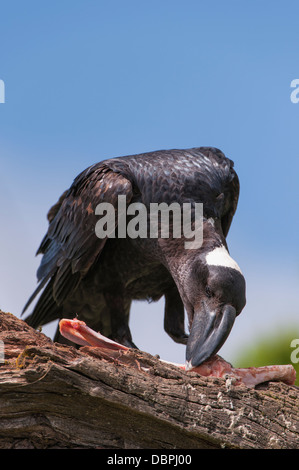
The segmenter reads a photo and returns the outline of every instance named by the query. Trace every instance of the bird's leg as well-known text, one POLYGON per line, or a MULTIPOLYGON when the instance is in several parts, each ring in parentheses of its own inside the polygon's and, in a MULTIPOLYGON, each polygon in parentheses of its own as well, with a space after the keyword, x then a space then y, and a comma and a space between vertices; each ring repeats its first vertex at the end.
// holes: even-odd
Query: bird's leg
POLYGON ((124 345, 130 348, 137 348, 137 346, 133 343, 129 325, 128 326, 130 305, 122 295, 122 291, 120 287, 113 292, 105 292, 104 295, 106 301, 107 307, 109 310, 111 321, 111 331, 112 329, 111 339, 124 345))
POLYGON ((185 333, 184 324, 184 306, 176 286, 175 285, 165 293, 165 299, 164 327, 164 328, 167 333, 174 341, 178 343, 187 344, 188 335, 185 333))

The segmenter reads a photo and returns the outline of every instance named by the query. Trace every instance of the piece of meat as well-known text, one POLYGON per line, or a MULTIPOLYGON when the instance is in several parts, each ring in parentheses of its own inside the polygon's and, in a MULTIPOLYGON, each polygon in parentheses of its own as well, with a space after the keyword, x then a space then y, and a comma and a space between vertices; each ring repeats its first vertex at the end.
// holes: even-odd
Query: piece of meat
POLYGON ((192 371, 197 372, 201 375, 206 376, 212 376, 225 378, 226 377, 230 377, 234 379, 234 385, 244 384, 248 387, 253 387, 260 383, 271 381, 281 381, 289 385, 294 385, 296 377, 296 371, 292 365, 273 365, 260 367, 238 368, 233 368, 232 365, 225 361, 219 356, 213 356, 199 366, 192 369, 192 371))
MULTIPOLYGON (((231 379, 234 385, 239 385, 243 384, 251 388, 260 383, 271 381, 281 381, 289 385, 294 385, 296 377, 296 372, 292 365, 274 365, 255 368, 256 367, 244 368, 235 368, 219 356, 216 355, 211 357, 199 366, 192 369, 192 371, 206 377, 210 376, 222 378, 227 378, 231 379)), ((59 324, 60 332, 63 336, 77 344, 85 346, 91 346, 108 350, 118 351, 120 350, 125 351, 130 349, 109 339, 88 327, 84 322, 76 319, 62 319, 59 324)), ((185 365, 169 363, 183 369, 185 369, 185 365)))
POLYGON ((68 319, 62 319, 59 323, 60 334, 66 338, 77 344, 84 346, 93 346, 101 348, 116 350, 128 350, 129 348, 106 337, 88 327, 85 322, 75 319, 72 320, 68 319))

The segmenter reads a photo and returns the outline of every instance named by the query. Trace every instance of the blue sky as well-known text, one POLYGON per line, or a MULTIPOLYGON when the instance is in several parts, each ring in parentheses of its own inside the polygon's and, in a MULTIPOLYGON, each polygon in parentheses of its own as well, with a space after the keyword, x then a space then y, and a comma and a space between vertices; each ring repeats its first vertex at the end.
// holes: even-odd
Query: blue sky
MULTIPOLYGON (((218 147, 233 160, 241 182, 239 207, 228 238, 231 254, 238 262, 247 279, 247 304, 220 354, 233 361, 239 348, 253 343, 260 334, 289 325, 294 325, 294 337, 299 337, 298 303, 299 269, 298 233, 299 105, 291 102, 291 81, 299 77, 299 6, 297 1, 187 1, 114 1, 68 0, 47 2, 15 0, 1 3, 0 56, 0 77, 5 83, 5 103, 0 105, 0 211, 1 219, 0 242, 0 308, 18 315, 36 284, 35 272, 40 261, 34 255, 47 227, 46 212, 78 173, 89 165, 105 158, 167 148, 186 148, 205 145, 218 147)), ((163 301, 156 305, 136 304, 133 309, 132 330, 136 345, 169 360, 184 360, 184 347, 174 344, 163 332, 163 301)))

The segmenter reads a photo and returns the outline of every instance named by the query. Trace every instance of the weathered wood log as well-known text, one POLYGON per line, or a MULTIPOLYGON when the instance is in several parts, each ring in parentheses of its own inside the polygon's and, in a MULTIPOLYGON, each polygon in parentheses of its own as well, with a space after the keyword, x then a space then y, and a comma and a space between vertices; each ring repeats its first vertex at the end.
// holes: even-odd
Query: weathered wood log
POLYGON ((117 352, 111 355, 111 351, 99 350, 89 347, 83 347, 79 350, 74 347, 54 343, 42 333, 34 330, 21 320, 10 314, 0 312, 0 339, 4 345, 5 358, 0 367, 0 448, 76 448, 129 449, 258 448, 299 448, 299 388, 281 383, 267 383, 250 390, 243 385, 237 387, 228 379, 202 377, 192 372, 186 372, 174 366, 163 363, 157 358, 140 351, 117 352))

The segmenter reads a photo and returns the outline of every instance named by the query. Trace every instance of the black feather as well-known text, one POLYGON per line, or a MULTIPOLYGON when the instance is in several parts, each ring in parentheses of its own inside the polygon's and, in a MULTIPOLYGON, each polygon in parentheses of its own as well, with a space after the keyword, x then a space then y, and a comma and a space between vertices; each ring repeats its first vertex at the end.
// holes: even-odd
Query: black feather
MULTIPOLYGON (((49 228, 37 252, 43 255, 37 274, 40 283, 26 304, 24 311, 40 291, 44 289, 32 313, 26 320, 35 327, 49 322, 64 315, 69 317, 77 313, 82 320, 97 319, 92 322, 101 324, 101 319, 110 315, 111 323, 106 331, 107 320, 103 321, 104 331, 116 340, 130 343, 131 339, 128 324, 130 302, 135 299, 157 299, 169 292, 176 292, 175 297, 179 299, 176 286, 180 286, 178 267, 185 256, 181 239, 156 240, 148 239, 98 239, 95 233, 95 227, 98 217, 95 213, 96 206, 103 201, 114 205, 117 220, 117 195, 126 195, 128 205, 131 201, 141 202, 148 207, 153 202, 203 203, 205 220, 214 219, 216 228, 206 224, 204 246, 213 246, 225 241, 237 205, 239 193, 239 181, 231 160, 225 157, 221 151, 212 147, 201 147, 184 150, 167 150, 111 159, 93 165, 78 175, 71 186, 48 212, 49 228)), ((180 301, 175 300, 181 313, 180 301)))

